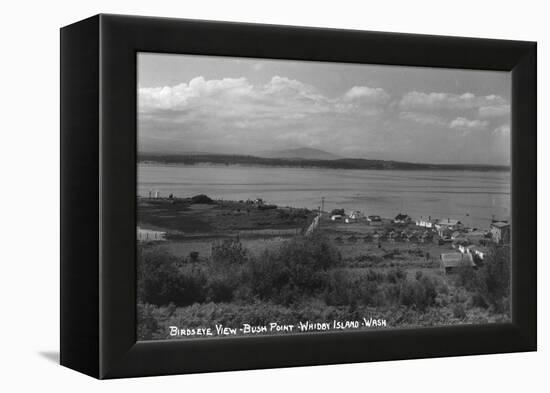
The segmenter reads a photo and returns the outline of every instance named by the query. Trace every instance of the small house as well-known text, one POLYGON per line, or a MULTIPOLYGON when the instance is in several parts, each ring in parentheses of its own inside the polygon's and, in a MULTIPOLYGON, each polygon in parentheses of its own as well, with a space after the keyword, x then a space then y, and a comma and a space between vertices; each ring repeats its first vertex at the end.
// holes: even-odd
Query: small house
POLYGON ((455 273, 460 268, 469 268, 473 269, 476 266, 471 255, 469 254, 463 254, 459 252, 455 252, 451 253, 444 253, 440 255, 440 264, 442 269, 445 274, 450 274, 455 273))
POLYGON ((451 239, 454 241, 460 238, 465 238, 462 236, 462 232, 458 231, 453 231, 451 235, 451 239))
POLYGON ((442 238, 450 241, 452 240, 451 237, 453 232, 449 229, 445 227, 441 227, 437 229, 437 234, 442 238))
POLYGON ((406 214, 399 213, 394 219, 393 222, 396 224, 406 224, 412 221, 411 217, 406 214))
POLYGON ((492 238, 495 243, 500 244, 508 244, 510 241, 510 224, 505 221, 497 221, 492 223, 490 229, 492 238))
POLYGON ((464 227, 461 221, 454 219, 446 218, 448 219, 443 219, 438 222, 435 226, 436 230, 441 231, 447 230, 451 232, 451 233, 458 230, 462 229, 464 227))
POLYGON ((431 229, 435 228, 435 226, 438 222, 437 218, 432 220, 431 216, 429 216, 428 219, 421 217, 415 221, 416 226, 431 229))
POLYGON ((469 254, 472 247, 476 247, 474 245, 462 244, 461 243, 458 247, 458 249, 461 253, 466 254, 468 253, 469 254))
POLYGON ((446 227, 440 227, 436 229, 437 234, 441 237, 451 239, 451 237, 452 233, 454 232, 446 227))
POLYGON ((466 246, 470 243, 469 242, 466 238, 460 237, 453 240, 452 241, 452 247, 456 249, 459 249, 460 246, 466 246))
POLYGON ((487 236, 487 232, 479 230, 473 230, 475 231, 468 232, 463 235, 472 243, 479 243, 483 241, 487 236))
POLYGON ((489 251, 488 248, 481 246, 472 246, 469 250, 470 254, 476 259, 477 258, 482 261, 485 259, 489 251))

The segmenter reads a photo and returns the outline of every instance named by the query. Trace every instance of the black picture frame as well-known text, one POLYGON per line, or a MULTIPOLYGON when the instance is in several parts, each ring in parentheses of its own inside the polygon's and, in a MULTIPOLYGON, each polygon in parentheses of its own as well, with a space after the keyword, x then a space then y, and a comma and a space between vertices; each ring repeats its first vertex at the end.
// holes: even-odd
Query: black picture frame
POLYGON ((404 359, 527 351, 535 351, 537 347, 536 284, 536 121, 537 95, 536 42, 528 42, 262 25, 101 14, 62 28, 61 37, 61 364, 97 378, 111 378, 404 359), (512 323, 500 324, 271 336, 143 342, 136 342, 136 56, 137 52, 176 53, 242 57, 496 70, 511 71, 512 75, 512 290, 512 323))

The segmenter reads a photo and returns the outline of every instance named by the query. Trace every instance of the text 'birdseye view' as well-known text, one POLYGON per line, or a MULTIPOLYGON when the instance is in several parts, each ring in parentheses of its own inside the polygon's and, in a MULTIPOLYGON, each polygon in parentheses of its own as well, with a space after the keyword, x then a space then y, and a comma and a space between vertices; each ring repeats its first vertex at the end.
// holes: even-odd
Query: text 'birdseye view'
POLYGON ((224 57, 138 53, 137 192, 137 340, 192 339, 214 337, 272 335, 507 322, 511 321, 510 286, 511 199, 510 114, 511 73, 507 72, 224 57))

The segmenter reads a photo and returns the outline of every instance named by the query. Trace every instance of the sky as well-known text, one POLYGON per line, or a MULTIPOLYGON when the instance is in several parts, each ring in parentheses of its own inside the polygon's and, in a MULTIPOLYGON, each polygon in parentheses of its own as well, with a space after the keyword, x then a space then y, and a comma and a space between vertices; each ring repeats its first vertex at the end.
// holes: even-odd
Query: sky
POLYGON ((323 150, 341 157, 392 160, 413 162, 506 165, 510 165, 510 108, 511 76, 509 72, 300 61, 166 54, 139 53, 138 58, 138 148, 140 152, 159 153, 177 153, 196 152, 233 154, 253 154, 258 152, 308 147, 323 150))

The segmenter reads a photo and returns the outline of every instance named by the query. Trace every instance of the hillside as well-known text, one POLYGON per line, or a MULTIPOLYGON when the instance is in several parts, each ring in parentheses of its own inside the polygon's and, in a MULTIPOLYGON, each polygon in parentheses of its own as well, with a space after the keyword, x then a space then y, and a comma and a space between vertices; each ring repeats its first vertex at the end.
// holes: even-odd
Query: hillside
POLYGON ((296 148, 292 149, 269 151, 258 152, 255 156, 263 158, 274 158, 294 160, 335 160, 341 158, 341 157, 325 151, 319 149, 309 148, 296 148))
POLYGON ((353 159, 347 158, 326 160, 320 159, 290 158, 268 158, 246 155, 195 154, 191 155, 162 154, 140 153, 138 159, 139 162, 170 164, 193 165, 200 164, 227 165, 237 165, 283 167, 323 168, 342 169, 387 169, 402 170, 462 170, 485 171, 510 171, 508 166, 487 165, 475 164, 470 165, 446 164, 412 163, 395 161, 360 159, 353 159))

